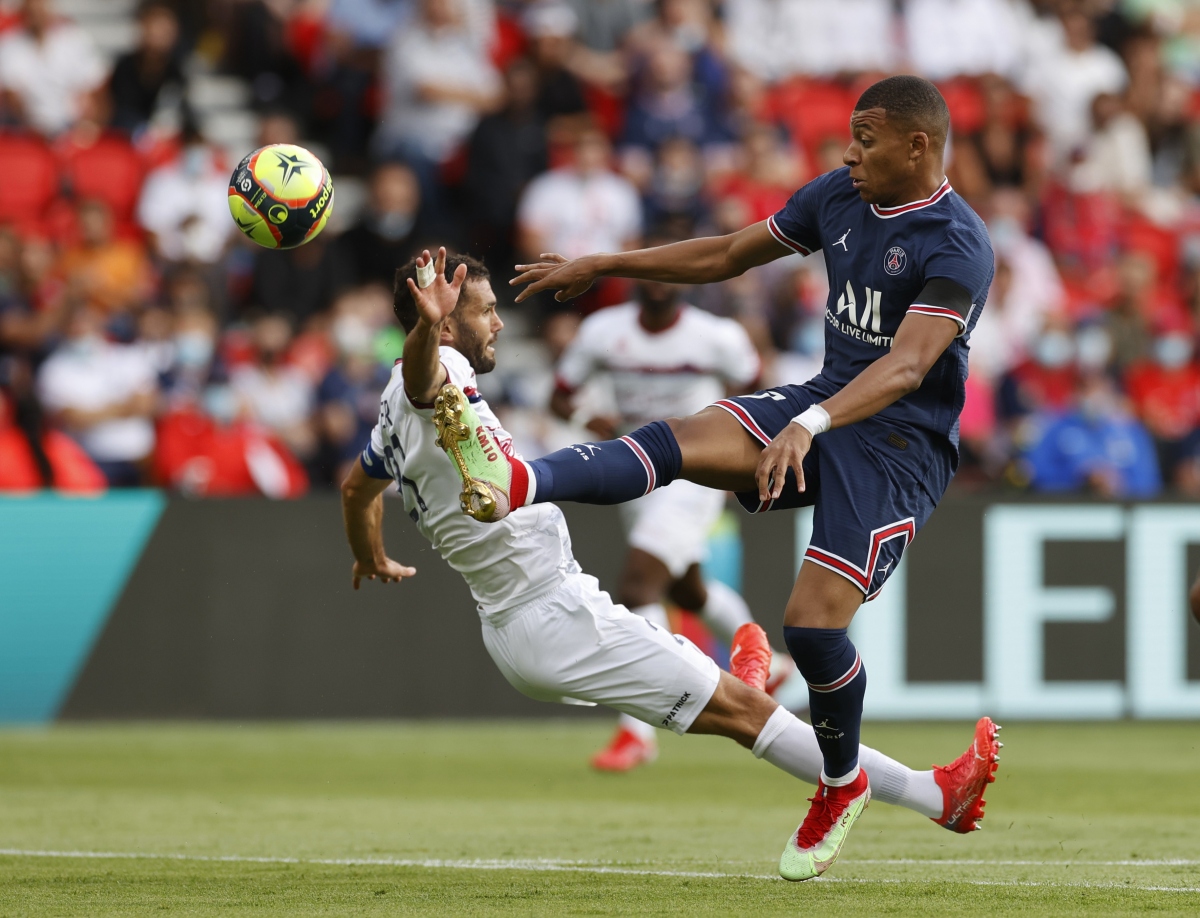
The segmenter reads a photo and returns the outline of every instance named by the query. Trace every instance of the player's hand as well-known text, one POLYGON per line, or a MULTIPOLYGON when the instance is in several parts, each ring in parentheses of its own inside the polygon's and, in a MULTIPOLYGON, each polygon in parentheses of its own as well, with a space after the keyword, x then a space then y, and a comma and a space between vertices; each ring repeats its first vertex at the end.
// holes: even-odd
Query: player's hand
POLYGON ((433 283, 425 288, 420 288, 412 278, 407 279, 407 284, 416 306, 419 318, 431 325, 436 325, 452 313, 457 304, 461 287, 467 275, 467 268, 465 264, 458 267, 451 282, 445 280, 446 247, 440 247, 435 261, 428 250, 424 250, 417 260, 418 267, 423 267, 434 261, 435 276, 433 283))
POLYGON ((358 590, 362 579, 373 580, 379 579, 381 583, 398 582, 417 573, 415 568, 404 565, 385 557, 381 563, 371 563, 355 562, 352 569, 352 579, 353 589, 358 590))
POLYGON ((515 301, 520 302, 537 293, 546 290, 556 290, 555 299, 561 303, 580 295, 590 288, 598 275, 593 256, 587 256, 572 260, 555 253, 539 254, 540 262, 536 264, 515 266, 518 276, 509 281, 511 287, 527 283, 526 288, 519 293, 515 301))
POLYGON ((799 424, 789 423, 762 452, 756 474, 760 502, 765 502, 780 497, 788 469, 795 470, 798 491, 805 491, 805 485, 802 463, 812 444, 812 434, 799 424))
POLYGON ((584 426, 587 430, 603 440, 617 439, 617 431, 619 422, 617 418, 603 415, 599 415, 588 420, 584 426))

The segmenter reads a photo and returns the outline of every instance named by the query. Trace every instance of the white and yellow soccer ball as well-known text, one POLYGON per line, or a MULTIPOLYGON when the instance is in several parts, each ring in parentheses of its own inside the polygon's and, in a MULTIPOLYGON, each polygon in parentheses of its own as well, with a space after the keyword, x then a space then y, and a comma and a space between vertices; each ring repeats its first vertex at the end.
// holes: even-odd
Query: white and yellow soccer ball
POLYGON ((239 229, 253 241, 267 248, 284 249, 294 248, 311 240, 321 232, 333 211, 334 191, 332 180, 322 162, 308 150, 293 144, 273 144, 259 149, 246 156, 233 172, 228 191, 228 202, 231 214, 239 229))

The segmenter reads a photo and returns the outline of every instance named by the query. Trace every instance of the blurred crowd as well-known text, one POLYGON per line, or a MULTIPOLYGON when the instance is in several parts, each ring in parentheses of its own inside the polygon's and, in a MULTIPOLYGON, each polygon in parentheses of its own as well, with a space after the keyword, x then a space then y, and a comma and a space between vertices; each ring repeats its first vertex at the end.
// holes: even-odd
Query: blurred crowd
MULTIPOLYGON (((768 217, 807 179, 841 165, 851 108, 862 88, 889 72, 916 72, 937 81, 951 107, 950 182, 987 222, 997 257, 996 279, 971 344, 971 379, 961 426, 964 462, 956 485, 1149 497, 1167 490, 1200 497, 1200 3, 1189 0, 235 0, 150 0, 136 9, 137 46, 111 61, 49 0, 26 0, 0 14, 0 489, 157 485, 194 495, 296 495, 336 483, 363 444, 403 337, 390 312, 393 269, 427 245, 445 244, 485 258, 504 306, 499 369, 483 386, 528 455, 557 447, 581 435, 546 411, 557 359, 587 312, 630 299, 630 285, 610 280, 567 307, 546 298, 511 304, 512 266, 551 251, 570 256, 635 247, 645 237, 726 233, 768 217), (206 135, 191 102, 196 79, 221 74, 244 80, 260 143, 304 142, 329 164, 339 191, 335 221, 315 242, 288 252, 261 250, 237 233, 224 202, 229 171, 247 149, 226 149, 206 135)), ((826 282, 821 256, 786 258, 722 284, 686 291, 690 303, 745 323, 764 360, 764 384, 804 381, 821 366, 826 282)))

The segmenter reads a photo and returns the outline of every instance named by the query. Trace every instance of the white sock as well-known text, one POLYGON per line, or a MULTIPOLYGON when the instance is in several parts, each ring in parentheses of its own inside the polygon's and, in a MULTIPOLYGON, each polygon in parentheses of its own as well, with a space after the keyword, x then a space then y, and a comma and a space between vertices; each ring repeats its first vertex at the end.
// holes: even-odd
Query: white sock
POLYGON ((706 604, 698 613, 707 628, 717 639, 727 646, 732 644, 734 634, 740 626, 754 620, 744 599, 739 593, 720 581, 709 580, 704 582, 708 597, 706 604))
MULTIPOLYGON (((762 758, 794 777, 815 785, 822 773, 823 757, 815 735, 810 725, 800 720, 780 706, 773 712, 757 738, 752 751, 757 758, 762 758)), ((943 808, 942 793, 930 771, 914 771, 870 747, 860 745, 860 767, 867 771, 874 799, 906 807, 930 818, 941 817, 943 808)))
MULTIPOLYGON (((639 720, 627 714, 621 714, 619 718, 619 727, 631 732, 644 742, 651 744, 656 743, 656 727, 639 720)), ((634 607, 630 611, 645 618, 653 624, 670 633, 670 625, 665 608, 662 603, 651 603, 642 606, 634 607)))
POLYGON ((867 773, 874 799, 906 807, 931 818, 938 818, 942 815, 944 806, 943 792, 936 782, 932 771, 916 771, 905 766, 871 747, 859 745, 859 764, 867 773))

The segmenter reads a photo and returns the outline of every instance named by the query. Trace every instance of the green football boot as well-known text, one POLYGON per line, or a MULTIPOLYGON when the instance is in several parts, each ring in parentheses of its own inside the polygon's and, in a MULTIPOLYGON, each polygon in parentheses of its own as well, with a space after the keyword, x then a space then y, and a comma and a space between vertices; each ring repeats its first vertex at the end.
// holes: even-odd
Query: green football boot
POLYGON ((870 790, 866 773, 861 768, 856 780, 842 787, 830 787, 819 781, 816 797, 810 798, 812 805, 803 822, 789 840, 781 857, 779 871, 783 878, 792 881, 808 880, 822 875, 836 860, 851 828, 868 805, 870 798, 870 790))
MULTIPOLYGON (((449 456, 463 482, 460 505, 464 513, 481 522, 496 522, 508 515, 513 506, 514 478, 519 486, 527 481, 528 474, 523 463, 510 458, 480 420, 470 402, 456 385, 448 383, 441 388, 434 405, 433 422, 437 431, 437 445, 449 456)), ((522 500, 526 488, 519 487, 522 500)))

